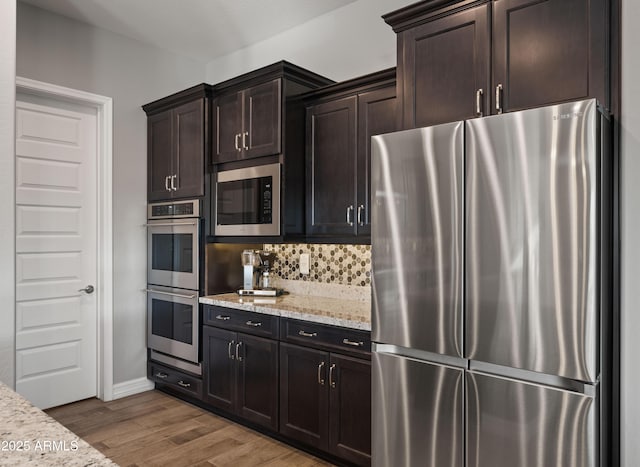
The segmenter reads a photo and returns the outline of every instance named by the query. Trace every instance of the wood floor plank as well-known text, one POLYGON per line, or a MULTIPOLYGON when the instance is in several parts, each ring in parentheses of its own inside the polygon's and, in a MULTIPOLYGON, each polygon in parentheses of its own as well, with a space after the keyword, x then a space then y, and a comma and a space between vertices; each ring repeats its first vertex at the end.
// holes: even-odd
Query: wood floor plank
POLYGON ((226 419, 161 392, 153 390, 105 403, 94 398, 47 410, 46 412, 122 467, 169 466, 174 467, 271 466, 322 467, 331 465, 321 460, 226 419))

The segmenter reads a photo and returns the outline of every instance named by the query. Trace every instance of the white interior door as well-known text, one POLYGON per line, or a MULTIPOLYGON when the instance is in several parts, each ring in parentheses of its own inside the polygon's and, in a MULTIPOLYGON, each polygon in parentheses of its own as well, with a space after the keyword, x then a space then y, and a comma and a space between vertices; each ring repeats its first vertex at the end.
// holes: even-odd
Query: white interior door
POLYGON ((18 93, 16 110, 16 390, 40 408, 47 408, 94 396, 97 389, 97 294, 101 292, 97 283, 97 208, 97 137, 95 109, 18 93), (81 291, 87 286, 95 286, 95 292, 81 291))

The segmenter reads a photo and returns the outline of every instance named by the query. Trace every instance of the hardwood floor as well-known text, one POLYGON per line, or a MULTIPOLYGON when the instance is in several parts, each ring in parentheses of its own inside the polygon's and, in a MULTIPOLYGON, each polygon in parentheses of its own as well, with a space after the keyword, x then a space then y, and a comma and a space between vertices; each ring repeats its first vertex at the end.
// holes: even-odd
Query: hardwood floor
POLYGON ((90 399, 47 410, 49 415, 121 466, 196 466, 200 467, 221 466, 329 466, 326 462, 237 424, 161 392, 155 390, 105 403, 97 399, 90 399))

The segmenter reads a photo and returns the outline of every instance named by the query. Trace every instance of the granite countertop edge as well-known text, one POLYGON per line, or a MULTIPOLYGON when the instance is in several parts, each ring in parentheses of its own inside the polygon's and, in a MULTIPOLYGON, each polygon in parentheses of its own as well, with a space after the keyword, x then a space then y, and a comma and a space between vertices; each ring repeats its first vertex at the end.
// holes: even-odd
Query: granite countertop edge
POLYGON ((241 297, 236 294, 222 294, 199 297, 200 303, 270 315, 347 328, 366 331, 371 331, 370 310, 366 318, 362 317, 364 307, 370 309, 370 302, 329 299, 322 297, 299 296, 291 295, 275 299, 273 303, 254 303, 254 299, 241 297), (315 301, 324 302, 324 306, 310 306, 309 302, 315 301), (357 310, 353 316, 349 316, 351 308, 357 310), (332 311, 327 308, 334 308, 332 311))

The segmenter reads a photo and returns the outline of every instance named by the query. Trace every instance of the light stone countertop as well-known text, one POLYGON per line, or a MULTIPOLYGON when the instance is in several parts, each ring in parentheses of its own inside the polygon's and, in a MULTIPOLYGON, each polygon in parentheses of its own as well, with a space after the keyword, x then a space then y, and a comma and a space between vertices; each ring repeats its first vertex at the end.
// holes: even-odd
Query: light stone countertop
POLYGON ((371 300, 351 300, 343 298, 335 298, 319 296, 291 294, 278 297, 242 297, 233 292, 227 294, 213 295, 200 297, 200 303, 225 307, 278 316, 343 327, 371 331, 371 300))
POLYGON ((71 466, 117 466, 101 453, 49 416, 35 407, 28 401, 5 385, 0 382, 0 466, 71 466))

